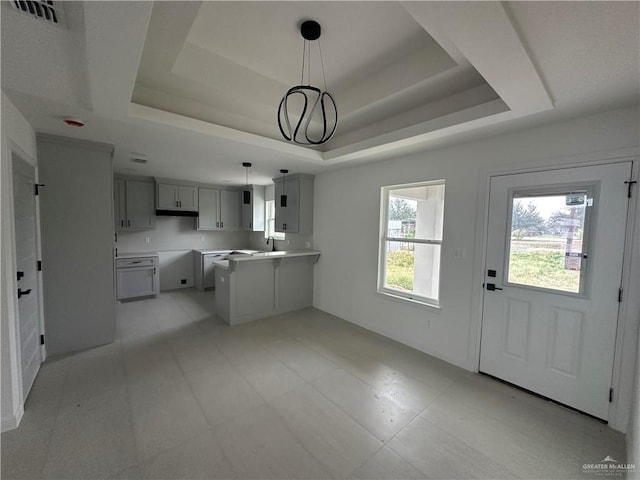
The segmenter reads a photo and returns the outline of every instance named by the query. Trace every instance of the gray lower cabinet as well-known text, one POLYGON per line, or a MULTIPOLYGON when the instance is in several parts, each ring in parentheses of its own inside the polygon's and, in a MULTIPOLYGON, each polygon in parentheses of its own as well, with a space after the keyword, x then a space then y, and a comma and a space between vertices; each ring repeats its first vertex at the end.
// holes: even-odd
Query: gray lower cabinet
POLYGON ((117 295, 117 300, 123 300, 142 297, 154 296, 158 294, 159 289, 158 268, 158 257, 142 257, 138 258, 132 257, 133 258, 119 259, 116 260, 116 273, 117 295))
POLYGON ((231 251, 227 250, 213 253, 203 253, 199 251, 193 251, 194 261, 194 282, 196 289, 203 291, 203 290, 215 287, 215 282, 214 261, 221 260, 231 251))
POLYGON ((319 258, 319 252, 303 256, 230 262, 228 267, 215 266, 215 298, 217 314, 230 325, 234 325, 311 306, 313 302, 313 275, 314 265, 319 258))

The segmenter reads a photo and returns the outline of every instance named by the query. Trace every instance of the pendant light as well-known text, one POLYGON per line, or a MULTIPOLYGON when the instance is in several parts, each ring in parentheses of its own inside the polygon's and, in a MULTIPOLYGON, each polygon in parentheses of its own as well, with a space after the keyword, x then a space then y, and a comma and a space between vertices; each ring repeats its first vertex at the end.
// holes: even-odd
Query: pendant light
POLYGON ((251 190, 249 186, 248 177, 248 170, 252 165, 251 163, 247 162, 243 162, 242 165, 246 170, 245 175, 245 188, 243 191, 243 204, 247 205, 251 204, 251 190))
POLYGON ((283 176, 282 185, 282 194, 280 197, 280 206, 283 207, 287 207, 287 196, 285 190, 285 180, 286 175, 289 171, 286 169, 281 169, 280 172, 283 176))
POLYGON ((283 137, 287 141, 303 145, 320 145, 330 140, 335 132, 337 127, 338 117, 336 104, 331 94, 327 91, 322 54, 319 38, 321 34, 321 25, 313 20, 307 20, 301 24, 300 31, 303 38, 303 49, 302 72, 300 84, 292 87, 286 92, 279 105, 278 112, 278 126, 283 137), (317 40, 324 90, 311 85, 311 45, 306 44, 317 40), (291 112, 290 100, 295 97, 302 102, 302 108, 295 112, 291 112), (305 68, 305 63, 307 67, 307 84, 304 86, 305 68), (316 120, 321 126, 311 125, 312 120, 316 120))

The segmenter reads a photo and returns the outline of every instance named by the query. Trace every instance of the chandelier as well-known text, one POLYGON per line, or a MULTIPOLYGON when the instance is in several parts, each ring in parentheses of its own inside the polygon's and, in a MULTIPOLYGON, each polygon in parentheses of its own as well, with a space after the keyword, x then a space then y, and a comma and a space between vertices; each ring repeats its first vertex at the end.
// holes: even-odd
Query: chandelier
POLYGON ((288 90, 280 102, 278 110, 278 125, 283 138, 288 141, 303 145, 320 145, 330 140, 336 130, 338 118, 336 104, 330 93, 326 91, 326 82, 319 38, 321 34, 321 26, 313 20, 303 22, 300 29, 304 42, 301 80, 300 84, 292 87, 288 90), (323 80, 324 90, 311 85, 311 47, 308 42, 317 41, 323 80), (305 86, 305 64, 306 68, 307 83, 305 86))

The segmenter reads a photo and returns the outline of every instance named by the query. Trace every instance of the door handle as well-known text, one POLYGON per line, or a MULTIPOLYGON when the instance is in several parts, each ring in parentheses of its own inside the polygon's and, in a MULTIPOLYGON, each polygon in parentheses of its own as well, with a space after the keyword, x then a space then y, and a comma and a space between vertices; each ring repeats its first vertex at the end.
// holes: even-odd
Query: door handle
POLYGON ((496 287, 495 284, 491 283, 487 283, 486 285, 486 289, 489 291, 501 290, 502 292, 503 288, 496 287))
POLYGON ((18 298, 19 300, 22 296, 30 294, 32 290, 30 289, 24 290, 18 289, 18 298))

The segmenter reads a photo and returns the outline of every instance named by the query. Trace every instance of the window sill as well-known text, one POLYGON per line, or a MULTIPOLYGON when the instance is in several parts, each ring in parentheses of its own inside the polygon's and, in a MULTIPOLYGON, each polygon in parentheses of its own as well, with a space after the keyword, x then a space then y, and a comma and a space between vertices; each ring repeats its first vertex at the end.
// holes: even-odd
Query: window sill
POLYGON ((429 301, 426 299, 405 296, 396 292, 384 289, 378 289, 377 293, 384 296, 403 303, 408 303, 413 305, 417 307, 425 307, 430 310, 440 313, 442 309, 440 305, 429 301))

